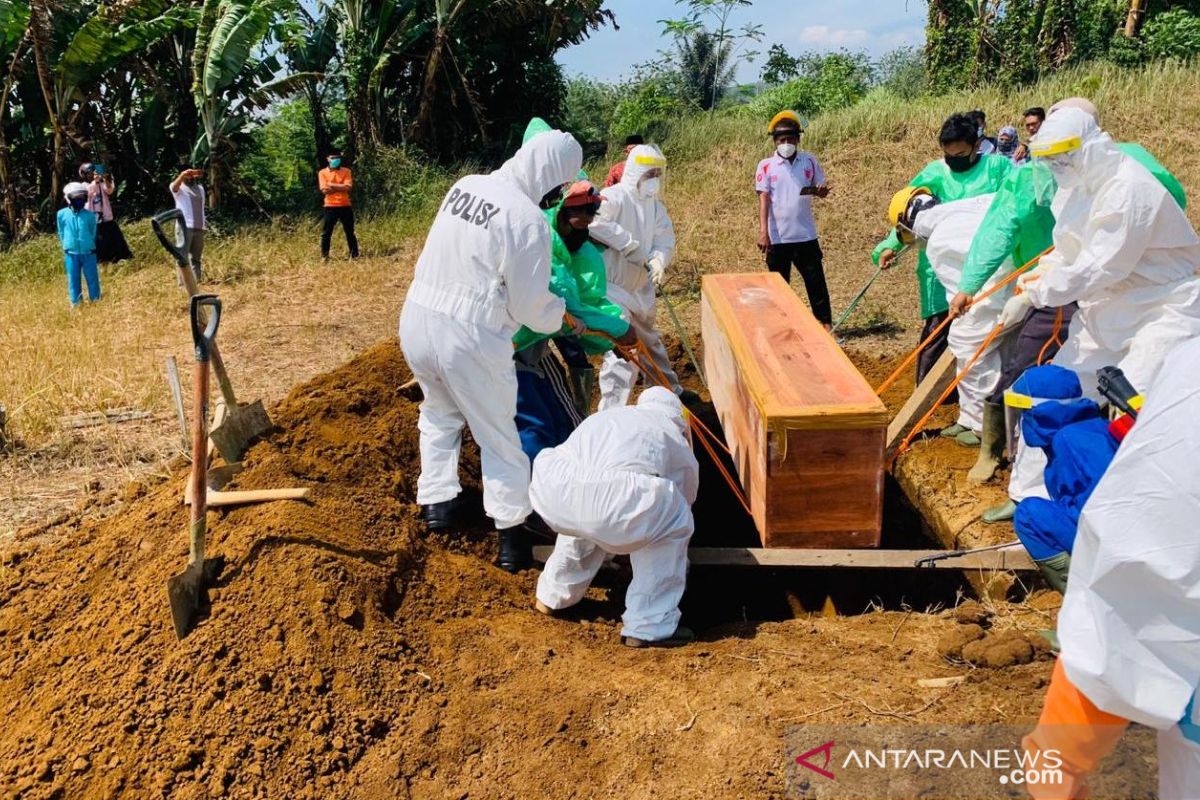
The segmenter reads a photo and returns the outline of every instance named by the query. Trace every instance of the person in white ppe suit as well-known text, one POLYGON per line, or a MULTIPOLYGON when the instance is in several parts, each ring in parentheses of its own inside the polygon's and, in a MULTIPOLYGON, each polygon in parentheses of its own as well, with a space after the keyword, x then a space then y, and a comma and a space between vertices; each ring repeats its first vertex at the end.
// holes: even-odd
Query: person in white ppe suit
MULTIPOLYGON (((602 191, 605 201, 589 230, 591 238, 606 247, 603 253, 608 282, 607 297, 624 311, 639 340, 647 349, 653 362, 676 394, 684 392, 656 328, 656 286, 661 284, 674 255, 676 242, 672 223, 660 195, 666 159, 655 145, 639 145, 630 150, 620 182, 602 191)), ((635 365, 611 352, 605 355, 598 379, 601 395, 599 410, 627 404, 638 373, 635 365)), ((657 383, 657 375, 648 377, 657 383)))
POLYGON ((515 420, 517 383, 513 362, 513 334, 523 325, 539 333, 557 332, 564 323, 564 301, 549 291, 551 268, 551 233, 538 203, 576 176, 582 165, 582 148, 571 135, 556 130, 535 137, 492 174, 467 176, 456 182, 443 200, 416 265, 414 277, 401 313, 399 334, 404 355, 424 395, 419 416, 421 468, 416 497, 430 528, 444 530, 454 526, 455 501, 461 491, 458 468, 463 426, 468 424, 481 452, 484 509, 499 531, 501 566, 509 568, 504 555, 525 547, 518 539, 529 534, 521 527, 532 511, 528 493, 531 466, 521 447, 515 420))
POLYGON ((586 419, 562 445, 542 451, 534 461, 531 497, 535 510, 559 536, 537 584, 537 609, 548 616, 579 603, 608 554, 629 554, 633 576, 626 595, 622 642, 631 647, 683 645, 692 639, 692 633, 680 624, 679 602, 685 589, 688 544, 695 527, 691 507, 698 493, 698 464, 687 439, 688 426, 680 399, 664 387, 652 387, 641 394, 636 405, 609 408, 586 419))
MULTIPOLYGON (((939 281, 945 289, 949 300, 955 295, 972 241, 994 197, 990 194, 939 204, 924 190, 905 189, 901 192, 913 194, 898 227, 907 228, 908 237, 924 242, 926 255, 939 281)), ((962 373, 998 323, 1011 288, 1006 287, 970 307, 967 312, 955 318, 949 327, 948 346, 956 358, 958 373, 962 373)), ((957 425, 973 433, 976 447, 983 420, 983 409, 986 398, 994 392, 1001 375, 1001 357, 998 343, 994 342, 975 362, 958 385, 959 407, 957 425)), ((1010 258, 990 278, 984 289, 989 290, 1013 269, 1010 258)), ((958 441, 965 441, 960 433, 958 441)))
POLYGON ((1200 438, 1200 337, 1179 345, 1164 362, 1145 394, 1145 403, 1133 427, 1081 512, 1064 603, 1057 622, 1061 654, 1037 729, 1026 740, 1026 750, 1058 750, 1065 764, 1067 782, 1032 794, 1037 798, 1084 797, 1086 776, 1116 744, 1129 720, 1158 730, 1159 798, 1181 800, 1200 797, 1200 594, 1200 536, 1196 536, 1200 509, 1200 471, 1193 466, 1200 438))
MULTIPOLYGON (((1018 281, 1022 290, 1006 303, 1003 318, 1019 319, 1031 308, 1056 308, 1078 301, 1079 309, 1070 324, 1067 340, 1053 362, 1077 373, 1085 396, 1099 400, 1096 372, 1104 366, 1119 366, 1135 388, 1142 390, 1153 382, 1165 355, 1181 341, 1200 335, 1200 240, 1184 212, 1160 181, 1136 160, 1118 150, 1090 113, 1072 105, 1054 110, 1030 143, 1031 154, 1050 171, 1058 188, 1051 205, 1056 221, 1053 236, 1055 249, 1041 259, 1039 266, 1018 281)), ((1045 496, 1040 480, 1045 461, 1039 449, 1020 447, 1016 457, 1010 487, 1012 496, 1045 496)))

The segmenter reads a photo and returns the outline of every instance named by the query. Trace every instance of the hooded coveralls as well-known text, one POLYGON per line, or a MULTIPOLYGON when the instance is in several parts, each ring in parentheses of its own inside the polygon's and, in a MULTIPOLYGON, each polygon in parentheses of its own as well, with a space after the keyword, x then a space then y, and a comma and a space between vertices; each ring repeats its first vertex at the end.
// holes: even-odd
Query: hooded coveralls
POLYGON ((485 510, 500 531, 521 524, 531 512, 528 494, 530 466, 522 450, 515 422, 517 383, 514 367, 512 337, 522 324, 539 333, 556 332, 562 325, 565 303, 549 291, 551 235, 537 202, 552 189, 574 178, 582 164, 582 148, 570 135, 556 131, 535 137, 492 174, 467 176, 458 181, 443 200, 416 266, 399 322, 402 350, 424 394, 419 417, 421 468, 416 501, 424 506, 450 500, 462 491, 457 472, 463 425, 469 425, 481 452, 485 510))
MULTIPOLYGON (((999 155, 982 155, 976 164, 964 172, 955 172, 941 159, 930 162, 907 184, 912 187, 925 187, 943 202, 959 200, 996 192, 1013 167, 1012 162, 999 155)), ((923 251, 918 256, 916 272, 919 285, 921 318, 927 322, 922 338, 947 314, 949 305, 946 291, 934 272, 926 255, 923 251)), ((936 361, 945 347, 943 343, 935 342, 923 352, 918 367, 918 374, 921 378, 936 361)), ((877 265, 884 250, 900 251, 902 245, 894 228, 886 238, 877 245, 872 253, 872 259, 877 265)))
MULTIPOLYGON (((1079 136, 1082 145, 1072 152, 1053 157, 1049 165, 1058 189, 1053 201, 1055 250, 1042 259, 1042 272, 1024 289, 1034 308, 1059 307, 1078 300, 1079 310, 1071 321, 1068 338, 1053 362, 1078 374, 1085 396, 1099 400, 1096 373, 1103 366, 1118 365, 1135 388, 1142 390, 1153 382, 1165 354, 1181 341, 1200 335, 1200 240, 1178 203, 1162 184, 1136 160, 1119 151, 1090 115, 1072 107, 1052 113, 1032 142, 1035 153, 1039 142, 1056 142, 1079 136)), ((1014 482, 1021 478, 1024 496, 1046 496, 1038 485, 1040 454, 1032 448, 1019 448, 1014 467, 1014 482)))
MULTIPOLYGON (((658 258, 668 267, 674 254, 676 242, 673 227, 665 206, 657 197, 645 195, 641 180, 651 168, 638 160, 662 160, 662 153, 652 145, 639 145, 630 152, 619 184, 601 191, 606 199, 590 229, 591 237, 607 247, 603 254, 608 281, 607 297, 622 308, 641 342, 648 350, 654 363, 663 374, 677 395, 683 390, 671 364, 670 359, 655 327, 656 300, 654 284, 644 266, 650 259, 658 258)), ((605 356, 599 377, 601 395, 600 410, 627 404, 638 372, 634 365, 610 353, 605 356)))
MULTIPOLYGON (((1072 772, 1079 774, 1092 770, 1115 744, 1129 719, 1158 730, 1159 797, 1165 800, 1195 799, 1200 782, 1200 606, 1200 538, 1196 534, 1196 521, 1200 516, 1200 471, 1193 467, 1200 444, 1200 339, 1193 338, 1174 349, 1145 393, 1145 404, 1109 468, 1082 509, 1067 589, 1057 628, 1062 650, 1038 727, 1026 740, 1026 749, 1058 749, 1072 772)), ((1036 797, 1066 797, 1064 793, 1046 792, 1036 797)))
MULTIPOLYGON (((971 243, 992 199, 992 195, 982 195, 972 198, 941 204, 921 212, 915 219, 914 232, 921 239, 926 240, 923 256, 929 261, 946 297, 952 297, 958 285, 962 267, 971 243)), ((996 325, 1000 314, 1012 290, 1007 287, 971 307, 964 315, 955 319, 949 327, 948 346, 957 360, 958 373, 962 372, 996 325)), ((984 401, 994 390, 1000 378, 1001 357, 999 345, 993 343, 979 358, 958 385, 959 411, 957 423, 973 431, 981 430, 984 401)), ((989 281, 988 289, 1012 269, 1010 260, 1006 269, 998 273, 989 281)))
POLYGON ((556 611, 579 603, 608 553, 629 555, 633 576, 627 592, 622 636, 656 641, 673 635, 680 622, 679 602, 685 589, 688 543, 695 527, 691 510, 699 485, 699 467, 685 436, 687 427, 681 402, 665 388, 651 387, 640 396, 636 406, 622 406, 601 411, 586 419, 563 445, 542 451, 534 463, 531 496, 535 510, 559 536, 538 582, 537 599, 556 611))

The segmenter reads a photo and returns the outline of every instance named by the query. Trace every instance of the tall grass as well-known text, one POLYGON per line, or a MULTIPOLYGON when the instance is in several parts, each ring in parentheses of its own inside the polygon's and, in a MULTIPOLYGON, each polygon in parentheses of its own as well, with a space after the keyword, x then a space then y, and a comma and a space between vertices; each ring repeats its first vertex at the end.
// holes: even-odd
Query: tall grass
MULTIPOLYGON (((350 356, 356 349, 394 333, 396 314, 435 206, 454 176, 403 162, 375 164, 358 201, 370 207, 358 226, 365 258, 358 262, 319 263, 316 213, 302 213, 268 223, 215 230, 206 249, 206 268, 230 310, 222 333, 240 391, 248 397, 281 395, 293 382, 350 356)), ((884 212, 888 198, 927 161, 939 156, 935 133, 948 113, 978 107, 988 111, 990 129, 1018 121, 1021 110, 1077 93, 1093 97, 1102 111, 1102 124, 1118 138, 1142 142, 1191 189, 1200 180, 1200 148, 1193 147, 1195 110, 1200 107, 1200 81, 1191 65, 1159 64, 1135 71, 1103 65, 1068 70, 1031 87, 1010 91, 991 89, 907 101, 878 91, 854 107, 814 118, 803 146, 818 155, 834 192, 816 207, 835 312, 840 311, 872 272, 868 251, 887 232, 884 212)), ((143 221, 126 221, 124 229, 137 258, 104 272, 105 301, 72 314, 67 308, 60 250, 53 236, 44 236, 0 254, 0 403, 7 405, 15 433, 34 446, 56 439, 59 415, 125 405, 168 412, 162 373, 162 356, 174 353, 184 367, 191 358, 182 297, 175 285, 171 264, 143 221)), ((765 122, 718 114, 678 120, 663 143, 670 162, 665 190, 680 246, 669 290, 695 337, 697 278, 703 272, 761 270, 753 176, 756 162, 771 153, 765 122)), ((876 328, 900 333, 868 340, 880 358, 913 344, 917 322, 915 281, 910 270, 897 268, 877 283, 863 308, 876 328)), ((602 177, 607 160, 589 167, 594 177, 602 177)), ((345 246, 335 237, 334 255, 345 246)))

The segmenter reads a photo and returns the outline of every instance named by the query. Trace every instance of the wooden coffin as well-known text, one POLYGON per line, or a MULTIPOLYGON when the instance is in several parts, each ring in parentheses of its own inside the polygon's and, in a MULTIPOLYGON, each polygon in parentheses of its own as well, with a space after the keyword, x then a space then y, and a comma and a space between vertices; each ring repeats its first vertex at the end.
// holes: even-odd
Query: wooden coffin
POLYGON ((881 529, 884 451, 888 412, 862 375, 779 275, 767 272, 705 275, 702 282, 702 330, 707 381, 764 547, 792 548, 847 548, 879 546, 881 529))

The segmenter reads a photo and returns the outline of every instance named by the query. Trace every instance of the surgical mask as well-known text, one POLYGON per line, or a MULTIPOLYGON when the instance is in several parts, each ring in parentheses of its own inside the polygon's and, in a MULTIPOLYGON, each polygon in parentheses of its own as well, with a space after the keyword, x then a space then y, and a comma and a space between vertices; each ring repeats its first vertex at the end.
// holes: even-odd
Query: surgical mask
POLYGON ((640 192, 643 197, 652 198, 657 197, 661 190, 661 179, 657 178, 651 178, 643 181, 640 185, 640 192))
POLYGON ((779 156, 785 159, 790 159, 797 153, 797 145, 790 143, 782 143, 777 146, 776 150, 779 156))
POLYGON ((87 203, 87 197, 72 197, 69 201, 72 208, 77 211, 84 209, 87 203))
POLYGON ((329 160, 330 168, 336 169, 340 168, 342 161, 340 158, 334 158, 329 160))
POLYGON ((945 163, 954 172, 959 173, 968 171, 974 166, 978 159, 977 153, 973 153, 969 155, 960 155, 954 156, 948 155, 944 156, 945 163))

